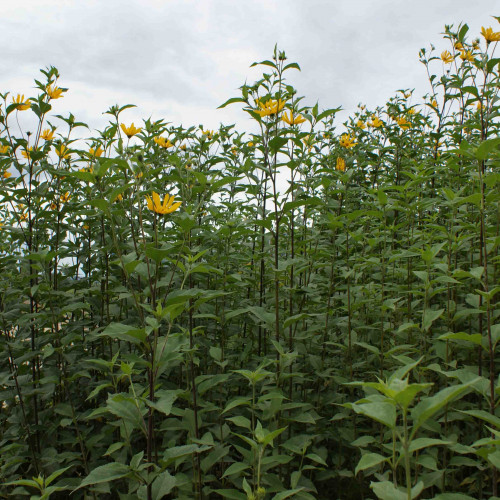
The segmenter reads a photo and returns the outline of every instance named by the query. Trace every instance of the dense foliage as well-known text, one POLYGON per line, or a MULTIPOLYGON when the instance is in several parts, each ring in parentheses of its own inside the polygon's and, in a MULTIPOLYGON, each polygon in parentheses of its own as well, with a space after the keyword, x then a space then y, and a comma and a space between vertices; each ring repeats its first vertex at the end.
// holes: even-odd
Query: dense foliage
POLYGON ((85 125, 74 118, 50 114, 67 90, 59 87, 56 68, 45 69, 35 97, 2 95, 0 149, 2 227, 0 231, 0 495, 4 498, 95 498, 362 499, 463 499, 497 497, 500 461, 499 305, 500 181, 499 62, 493 55, 500 33, 484 29, 480 40, 467 41, 467 25, 445 29, 448 50, 439 55, 422 49, 420 57, 428 71, 431 92, 420 102, 414 101, 411 90, 400 91, 386 105, 371 111, 361 105, 339 134, 334 123, 336 110, 304 106, 289 80, 298 67, 277 50, 263 65, 263 77, 224 104, 237 104, 257 123, 256 134, 241 134, 229 126, 213 131, 145 120, 141 128, 122 123, 130 105, 108 109, 109 126, 87 141, 73 139, 74 130, 85 125), (19 125, 29 112, 37 118, 36 132, 29 133, 19 125))

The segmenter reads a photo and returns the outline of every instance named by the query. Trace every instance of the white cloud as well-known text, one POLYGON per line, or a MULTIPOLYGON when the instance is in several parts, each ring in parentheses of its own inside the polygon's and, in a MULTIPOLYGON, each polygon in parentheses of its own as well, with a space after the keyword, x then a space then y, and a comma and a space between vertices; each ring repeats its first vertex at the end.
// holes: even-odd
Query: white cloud
POLYGON ((30 94, 39 68, 54 64, 61 72, 61 85, 71 89, 66 98, 54 104, 57 112, 71 112, 94 128, 106 123, 101 113, 117 102, 138 104, 138 109, 128 110, 124 118, 130 121, 151 116, 187 125, 203 123, 212 129, 220 122, 235 123, 241 128, 249 124, 246 115, 235 106, 216 111, 216 107, 239 92, 238 87, 257 78, 259 70, 248 68, 252 61, 270 58, 275 43, 302 66, 302 73, 290 72, 288 77, 310 105, 319 100, 322 107, 342 107, 352 111, 358 102, 366 102, 370 106, 381 105, 399 88, 417 88, 417 97, 428 91, 424 68, 418 63, 418 50, 432 42, 438 47, 445 46, 440 35, 445 23, 469 22, 472 31, 478 33, 481 25, 497 25, 489 16, 500 3, 485 0, 467 1, 442 1, 398 2, 394 0, 308 0, 287 0, 240 2, 232 0, 200 0, 88 1, 19 0, 3 6, 0 42, 3 49, 3 70, 0 76, 0 90, 30 94))

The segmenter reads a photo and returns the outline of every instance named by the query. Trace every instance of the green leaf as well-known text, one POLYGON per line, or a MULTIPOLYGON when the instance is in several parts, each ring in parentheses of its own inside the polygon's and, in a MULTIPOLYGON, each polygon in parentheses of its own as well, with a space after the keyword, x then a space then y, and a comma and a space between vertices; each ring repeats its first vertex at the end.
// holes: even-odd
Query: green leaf
POLYGON ((412 440, 410 444, 409 449, 410 453, 414 452, 421 449, 439 445, 449 445, 454 444, 450 441, 445 441, 440 439, 426 438, 418 438, 412 440))
POLYGON ((284 491, 277 493, 274 497, 273 495, 272 500, 283 500, 290 497, 295 495, 297 493, 301 492, 305 488, 301 487, 300 488, 296 488, 289 490, 284 491))
POLYGON ((251 428, 251 421, 247 418, 243 416, 234 416, 236 417, 232 417, 225 419, 231 422, 240 427, 246 428, 246 429, 250 430, 251 428))
POLYGON ((72 467, 70 466, 66 467, 61 469, 59 469, 51 474, 50 476, 45 479, 45 485, 48 486, 58 477, 64 473, 64 472, 70 468, 72 467))
POLYGON ((405 389, 399 392, 394 396, 394 399, 405 411, 415 398, 417 394, 430 388, 434 384, 428 383, 424 384, 412 384, 408 385, 405 389))
POLYGON ((479 160, 486 160, 490 155, 500 144, 500 137, 484 140, 479 146, 476 151, 476 158, 479 160))
POLYGON ((83 479, 79 486, 73 492, 86 486, 109 482, 125 477, 130 471, 128 466, 117 462, 112 462, 93 469, 85 479, 83 479))
POLYGON ((454 400, 462 396, 469 390, 471 385, 480 378, 476 378, 475 380, 465 384, 448 387, 440 391, 431 397, 424 399, 413 409, 411 414, 414 421, 414 425, 412 431, 412 435, 414 435, 417 429, 429 419, 449 403, 454 400))
POLYGON ((230 104, 235 103, 241 102, 242 103, 246 103, 245 99, 237 97, 233 98, 231 98, 229 99, 217 108, 218 109, 223 108, 230 104))
POLYGON ((375 402, 371 403, 353 404, 353 409, 356 413, 365 415, 385 425, 391 429, 395 428, 396 420, 396 409, 393 404, 384 402, 375 402))
POLYGON ((98 208, 104 212, 108 212, 109 210, 109 206, 110 206, 109 202, 103 199, 92 199, 94 200, 87 201, 86 204, 98 208))
POLYGON ((388 481, 382 481, 384 482, 371 483, 370 486, 379 499, 384 500, 408 500, 407 494, 394 486, 392 482, 388 481))
POLYGON ((288 138, 286 137, 281 137, 277 136, 270 140, 268 144, 269 148, 271 154, 275 154, 279 152, 284 145, 288 142, 288 138))
POLYGON ((249 465, 241 462, 238 462, 231 464, 226 470, 222 476, 222 478, 223 478, 227 476, 237 474, 249 468, 251 466, 249 465))
POLYGON ((141 413, 131 398, 120 394, 115 395, 110 395, 106 403, 106 406, 109 412, 133 424, 135 428, 140 428, 145 432, 144 422, 141 416, 141 413))
POLYGON ((111 323, 99 334, 96 336, 99 337, 106 336, 114 339, 118 339, 137 344, 139 344, 146 341, 146 334, 144 328, 137 328, 132 326, 119 323, 111 323))
POLYGON ((496 469, 500 470, 500 450, 497 449, 497 450, 487 454, 487 459, 496 469))
POLYGON ((478 418, 487 422, 496 427, 500 430, 500 418, 495 415, 492 414, 483 410, 470 410, 468 411, 462 411, 462 413, 478 418))
POLYGON ((367 453, 362 456, 355 469, 355 476, 359 472, 378 465, 383 462, 387 461, 389 459, 377 453, 367 453))
POLYGON ((164 496, 169 494, 176 484, 176 480, 174 476, 170 475, 169 471, 164 471, 157 476, 152 485, 152 498, 155 500, 161 500, 164 496))
POLYGON ((153 259, 156 263, 160 263, 162 260, 167 258, 172 255, 173 251, 173 246, 171 245, 164 246, 160 248, 156 248, 154 245, 148 245, 145 252, 147 257, 153 259))
POLYGON ((456 333, 449 333, 442 335, 437 338, 440 340, 453 340, 469 342, 476 345, 481 346, 482 344, 482 334, 468 334, 464 332, 458 332, 456 333))
POLYGON ((300 67, 297 63, 293 62, 294 63, 290 63, 284 66, 283 71, 293 68, 298 70, 301 71, 300 67))
POLYGON ((198 451, 199 449, 198 445, 192 444, 186 445, 178 446, 166 449, 163 455, 163 458, 165 461, 178 458, 189 455, 198 451))
POLYGON ((314 453, 309 453, 304 457, 309 459, 326 467, 327 467, 327 463, 318 455, 314 453))
POLYGON ((165 415, 170 415, 172 408, 173 404, 177 398, 177 392, 172 390, 173 391, 158 391, 156 394, 157 398, 158 398, 156 402, 147 401, 148 405, 165 415))
POLYGON ((444 308, 438 310, 426 309, 423 315, 422 324, 422 329, 427 332, 430 328, 433 322, 437 320, 443 313, 444 312, 444 308))
POLYGON ((250 398, 238 398, 234 400, 227 404, 223 412, 221 413, 223 414, 236 407, 242 405, 249 405, 250 403, 250 398))
POLYGON ((272 441, 283 432, 288 428, 286 427, 282 427, 284 428, 277 429, 267 434, 262 441, 262 445, 266 446, 271 443, 272 446, 272 441))

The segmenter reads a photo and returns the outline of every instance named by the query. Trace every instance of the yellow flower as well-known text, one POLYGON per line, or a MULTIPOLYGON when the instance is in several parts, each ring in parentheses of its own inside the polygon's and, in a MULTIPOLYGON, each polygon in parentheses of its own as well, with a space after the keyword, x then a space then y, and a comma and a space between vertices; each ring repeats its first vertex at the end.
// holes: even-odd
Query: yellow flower
POLYGON ((129 139, 140 132, 143 128, 136 128, 133 122, 129 127, 126 127, 122 122, 121 127, 122 130, 129 139))
POLYGON ((454 59, 452 55, 449 51, 443 51, 441 54, 441 58, 443 62, 447 64, 452 63, 454 59))
POLYGON ((29 147, 28 150, 25 150, 21 152, 22 156, 27 159, 29 160, 30 158, 30 152, 32 151, 32 147, 29 147))
POLYGON ((336 170, 339 171, 344 172, 346 167, 345 162, 345 160, 339 157, 338 157, 336 161, 336 170))
POLYGON ((209 130, 203 131, 205 130, 202 130, 202 134, 206 136, 208 140, 212 140, 214 133, 214 131, 209 130))
POLYGON ((463 50, 463 46, 462 43, 461 43, 457 41, 454 46, 455 49, 461 51, 463 50))
POLYGON ((136 179, 139 179, 143 177, 143 172, 141 171, 139 171, 135 176, 136 179))
POLYGON ((438 107, 438 103, 437 103, 436 99, 433 99, 430 104, 432 104, 430 105, 434 108, 437 108, 438 107))
POLYGON ((3 173, 3 177, 7 179, 8 178, 12 176, 12 173, 7 171, 3 173))
POLYGON ((185 151, 187 148, 186 144, 182 144, 180 147, 181 150, 185 151))
POLYGON ((49 99, 57 99, 62 97, 63 90, 61 88, 54 86, 50 85, 46 87, 46 92, 49 97, 49 99))
POLYGON ((412 92, 410 91, 407 93, 403 93, 404 97, 407 99, 411 97, 412 96, 412 92))
POLYGON ((70 198, 70 196, 69 192, 64 193, 66 194, 60 196, 60 200, 62 203, 66 203, 70 198))
POLYGON ((83 225, 83 229, 88 230, 89 229, 89 225, 85 224, 83 225))
POLYGON ((280 99, 276 100, 270 99, 264 103, 258 101, 258 105, 260 109, 256 109, 255 112, 259 114, 262 117, 268 116, 276 114, 284 108, 285 102, 280 99))
POLYGON ((408 114, 413 115, 417 112, 416 111, 415 108, 411 108, 407 110, 408 114))
POLYGON ((474 58, 471 51, 469 50, 461 52, 460 57, 463 60, 461 61, 466 61, 473 62, 474 60, 474 58))
POLYGON ((158 145, 162 147, 167 149, 171 147, 173 147, 173 143, 169 142, 171 141, 169 140, 164 137, 160 136, 161 137, 154 137, 154 142, 158 145))
POLYGON ((408 122, 405 117, 401 117, 396 120, 399 126, 403 129, 407 129, 411 127, 411 123, 408 122))
POLYGON ((122 194, 118 194, 113 201, 122 201, 123 199, 123 198, 122 194))
POLYGON ((381 127, 383 125, 383 121, 381 120, 377 117, 373 115, 372 117, 372 121, 367 123, 369 124, 368 125, 372 127, 377 128, 381 127))
POLYGON ((90 148, 89 150, 89 154, 94 157, 100 157, 104 151, 101 147, 99 147, 95 150, 94 148, 90 148))
POLYGON ((362 129, 365 129, 366 128, 366 124, 362 120, 358 120, 356 126, 362 129))
POLYGON ((254 145, 254 143, 252 142, 248 142, 248 147, 253 147, 254 145))
POLYGON ((83 168, 79 169, 80 172, 84 172, 93 173, 93 167, 88 167, 90 168, 83 168))
POLYGON ((18 94, 17 97, 13 98, 13 104, 17 104, 17 110, 23 111, 24 110, 28 110, 31 106, 31 104, 29 100, 25 100, 24 95, 18 94))
POLYGON ((308 151, 312 151, 313 141, 314 138, 310 136, 312 135, 306 135, 302 140, 303 144, 308 147, 308 151))
POLYGON ((291 126, 300 124, 306 121, 306 120, 303 116, 299 114, 295 116, 294 116, 292 111, 290 111, 290 116, 287 115, 287 112, 284 112, 283 115, 282 119, 283 121, 291 126))
POLYGON ((348 149, 352 148, 353 146, 357 144, 354 139, 349 135, 351 134, 343 134, 341 137, 339 142, 340 146, 344 147, 348 149))
POLYGON ((476 104, 476 108, 478 112, 482 110, 483 107, 481 102, 479 102, 476 104))
POLYGON ((232 147, 234 148, 231 148, 231 153, 236 156, 238 152, 238 149, 236 147, 232 147))
POLYGON ((482 27, 481 32, 481 34, 485 39, 488 44, 491 42, 496 42, 500 41, 500 32, 493 32, 492 28, 490 27, 486 29, 486 28, 482 27))
POLYGON ((71 156, 68 152, 68 148, 63 144, 61 144, 58 149, 56 146, 55 150, 56 154, 62 159, 69 159, 72 157, 71 156))
POLYGON ((56 210, 57 208, 57 204, 54 202, 53 201, 50 205, 50 209, 52 210, 56 210))
POLYGON ((4 146, 0 146, 0 154, 5 154, 9 151, 10 147, 7 145, 2 145, 4 146))
POLYGON ((51 129, 45 129, 40 136, 43 140, 48 141, 52 140, 54 135, 54 131, 51 129))
POLYGON ((173 212, 179 208, 181 204, 181 202, 174 203, 174 196, 166 194, 164 198, 163 203, 161 203, 159 195, 155 192, 152 193, 152 199, 150 196, 146 196, 147 203, 148 209, 156 213, 161 214, 168 214, 173 212))

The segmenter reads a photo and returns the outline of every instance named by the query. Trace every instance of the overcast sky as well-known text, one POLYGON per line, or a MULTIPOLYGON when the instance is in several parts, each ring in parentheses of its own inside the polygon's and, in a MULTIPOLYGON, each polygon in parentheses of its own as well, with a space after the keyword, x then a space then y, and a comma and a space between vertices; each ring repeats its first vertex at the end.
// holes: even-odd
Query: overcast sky
POLYGON ((114 104, 136 104, 138 108, 125 111, 121 118, 128 123, 150 117, 188 126, 202 124, 207 128, 218 128, 219 123, 236 123, 239 130, 248 130, 248 116, 236 105, 220 110, 215 109, 230 97, 239 95, 239 87, 247 81, 251 84, 261 73, 249 67, 252 62, 270 58, 275 44, 285 52, 290 62, 298 62, 303 72, 290 72, 288 78, 309 105, 319 101, 320 108, 343 107, 346 111, 339 116, 339 123, 362 102, 371 107, 382 105, 398 89, 416 88, 417 99, 429 90, 424 67, 418 60, 418 50, 433 43, 440 52, 449 47, 441 35, 445 24, 467 23, 473 36, 478 36, 481 26, 492 26, 499 31, 500 25, 491 16, 500 14, 500 0, 229 0, 21 0, 13 1, 3 0, 0 18, 0 45, 2 49, 0 91, 33 95, 33 78, 39 78, 39 69, 52 65, 59 69, 61 76, 59 85, 70 89, 64 98, 54 102, 54 112, 65 115, 70 112, 93 128, 102 128, 108 119, 101 114, 114 104))

